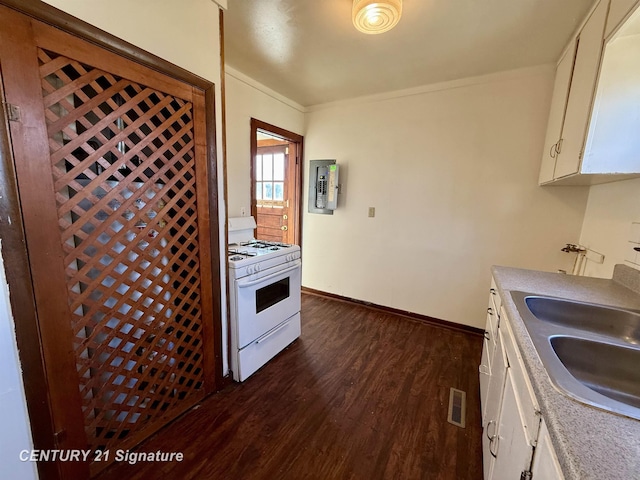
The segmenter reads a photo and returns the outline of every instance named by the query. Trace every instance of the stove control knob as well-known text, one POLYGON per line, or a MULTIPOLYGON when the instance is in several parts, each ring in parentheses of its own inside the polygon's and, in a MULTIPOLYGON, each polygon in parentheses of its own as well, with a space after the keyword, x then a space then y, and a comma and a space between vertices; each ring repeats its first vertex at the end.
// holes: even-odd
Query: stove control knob
POLYGON ((248 266, 247 269, 247 274, 251 274, 254 273, 254 268, 252 266, 248 266))
POLYGON ((261 270, 261 268, 259 264, 255 265, 255 270, 256 272, 260 272, 261 270))

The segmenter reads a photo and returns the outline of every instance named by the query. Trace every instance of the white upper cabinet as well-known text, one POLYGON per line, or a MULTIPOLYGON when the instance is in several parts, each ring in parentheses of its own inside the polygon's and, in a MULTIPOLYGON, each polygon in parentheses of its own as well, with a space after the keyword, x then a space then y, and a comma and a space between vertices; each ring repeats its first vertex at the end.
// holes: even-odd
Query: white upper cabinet
POLYGON ((609 0, 601 0, 589 16, 581 30, 566 50, 563 58, 558 66, 547 133, 547 140, 544 153, 540 178, 541 184, 577 173, 580 167, 590 114, 602 53, 605 24, 609 6, 609 0), (552 137, 560 131, 554 142, 552 137), (552 164, 554 174, 550 174, 552 164))
POLYGON ((607 182, 640 176, 640 137, 636 133, 640 128, 640 37, 637 25, 632 25, 635 15, 629 16, 629 12, 639 0, 600 0, 586 20, 582 28, 568 46, 557 67, 555 84, 539 180, 540 184, 585 185, 607 182), (605 44, 606 31, 616 32, 605 44))
POLYGON ((638 0, 611 0, 610 9, 606 25, 605 34, 605 38, 609 38, 610 35, 623 23, 627 16, 632 10, 638 2, 638 0))
POLYGON ((640 172, 640 96, 640 10, 636 10, 607 42, 599 79, 581 171, 588 174, 604 172, 611 172, 623 174, 640 172))
POLYGON ((608 0, 601 0, 577 38, 578 43, 565 117, 557 158, 554 177, 558 178, 577 173, 579 169, 594 91, 602 53, 603 37, 608 5, 608 0))
POLYGON ((557 67, 554 88, 545 142, 544 152, 540 174, 540 183, 542 184, 553 180, 558 152, 569 94, 576 53, 577 41, 575 37, 566 49, 557 67))

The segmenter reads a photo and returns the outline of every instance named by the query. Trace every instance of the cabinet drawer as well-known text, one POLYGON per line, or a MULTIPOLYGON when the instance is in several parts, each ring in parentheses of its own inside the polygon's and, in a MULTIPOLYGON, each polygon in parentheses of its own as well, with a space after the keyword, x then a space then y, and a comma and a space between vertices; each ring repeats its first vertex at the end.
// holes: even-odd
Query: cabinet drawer
POLYGON ((505 351, 509 368, 512 369, 514 388, 517 401, 520 407, 524 427, 527 433, 527 437, 531 445, 535 445, 537 440, 540 423, 539 406, 529 379, 525 369, 521 354, 515 342, 513 332, 508 318, 502 308, 501 316, 500 335, 500 340, 505 351))
POLYGON ((490 298, 489 305, 487 311, 487 315, 485 331, 485 341, 487 345, 488 353, 488 365, 491 366, 493 359, 496 343, 498 339, 498 318, 496 312, 493 308, 493 304, 490 298))
MULTIPOLYGON (((494 279, 492 278, 491 282, 490 295, 492 305, 488 305, 493 308, 497 318, 499 318, 500 313, 500 309, 502 304, 501 298, 499 293, 494 279)), ((498 326, 498 322, 496 322, 496 329, 498 326)))

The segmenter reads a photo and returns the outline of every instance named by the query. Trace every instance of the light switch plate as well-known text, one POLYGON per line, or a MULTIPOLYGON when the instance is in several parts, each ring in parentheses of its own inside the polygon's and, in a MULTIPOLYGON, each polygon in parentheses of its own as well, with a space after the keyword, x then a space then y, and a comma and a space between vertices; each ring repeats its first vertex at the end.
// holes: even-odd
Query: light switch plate
POLYGON ((368 217, 375 217, 375 207, 369 207, 368 212, 368 217))

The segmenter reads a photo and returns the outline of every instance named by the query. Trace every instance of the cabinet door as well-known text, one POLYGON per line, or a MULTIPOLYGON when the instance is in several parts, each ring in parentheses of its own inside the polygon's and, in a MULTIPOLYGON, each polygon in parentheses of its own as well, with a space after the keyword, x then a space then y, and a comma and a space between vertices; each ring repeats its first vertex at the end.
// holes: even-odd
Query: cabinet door
POLYGON ((553 180, 557 155, 556 146, 561 137, 569 93, 576 54, 577 43, 576 39, 573 39, 557 66, 553 93, 546 136, 540 173, 539 183, 542 184, 553 180))
POLYGON ((626 18, 627 14, 635 7, 639 0, 611 0, 611 4, 609 13, 606 24, 605 34, 605 38, 608 38, 626 18))
POLYGON ((489 383, 490 383, 493 364, 498 336, 498 313, 495 307, 495 297, 492 292, 489 302, 489 306, 487 310, 487 315, 486 326, 484 336, 484 342, 480 367, 479 366, 482 418, 482 426, 486 426, 487 419, 486 414, 488 402, 489 383))
POLYGON ((489 359, 489 343, 490 343, 488 331, 485 331, 485 336, 480 367, 479 368, 479 377, 481 401, 482 421, 482 426, 484 427, 486 423, 487 395, 488 397, 489 386, 491 375, 491 367, 489 359))
POLYGON ((498 335, 493 361, 491 367, 491 372, 486 399, 486 404, 485 413, 486 423, 483 432, 483 461, 484 479, 490 478, 494 459, 495 448, 491 450, 497 437, 499 416, 504 388, 507 369, 507 362, 505 353, 501 342, 498 335))
POLYGON ((491 447, 491 454, 495 456, 495 460, 490 478, 495 480, 512 479, 518 479, 523 471, 529 471, 533 452, 533 448, 529 443, 523 423, 521 409, 515 393, 512 368, 508 368, 507 372, 498 430, 498 437, 491 447))
POLYGON ((540 430, 540 433, 533 460, 531 472, 533 480, 565 480, 549 437, 548 431, 543 420, 540 430))
POLYGON ((554 179, 577 173, 579 169, 588 125, 604 41, 603 37, 606 18, 608 12, 609 0, 601 0, 586 23, 578 37, 578 43, 575 64, 569 94, 560 148, 556 161, 554 179))

